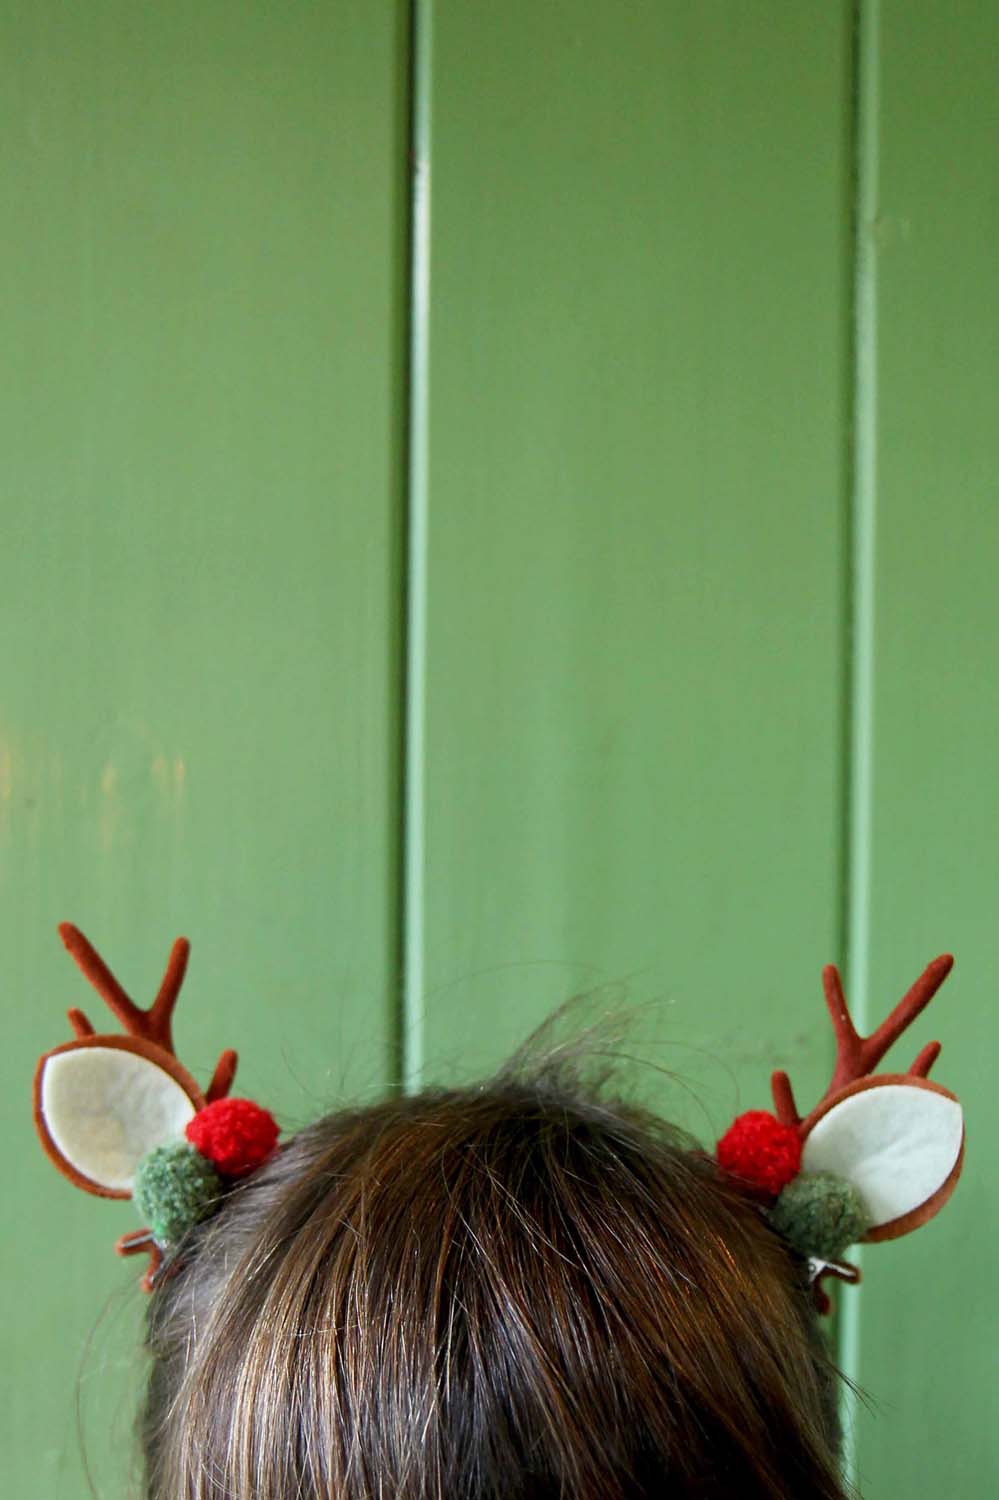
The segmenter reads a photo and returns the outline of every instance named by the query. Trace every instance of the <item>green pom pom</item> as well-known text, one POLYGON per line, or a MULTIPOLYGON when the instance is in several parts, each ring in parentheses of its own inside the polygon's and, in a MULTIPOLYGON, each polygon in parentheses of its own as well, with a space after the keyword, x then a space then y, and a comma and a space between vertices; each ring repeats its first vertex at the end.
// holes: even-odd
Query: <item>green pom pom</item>
POLYGON ((799 1174, 781 1192, 769 1215, 771 1223, 799 1254, 832 1261, 839 1259, 848 1246, 860 1239, 870 1226, 870 1219, 855 1188, 847 1181, 829 1173, 799 1174))
POLYGON ((209 1212, 223 1190, 221 1180, 212 1164, 185 1141, 181 1140, 159 1146, 147 1153, 138 1164, 133 1185, 133 1197, 141 1215, 161 1244, 173 1244, 180 1240, 189 1228, 209 1212))

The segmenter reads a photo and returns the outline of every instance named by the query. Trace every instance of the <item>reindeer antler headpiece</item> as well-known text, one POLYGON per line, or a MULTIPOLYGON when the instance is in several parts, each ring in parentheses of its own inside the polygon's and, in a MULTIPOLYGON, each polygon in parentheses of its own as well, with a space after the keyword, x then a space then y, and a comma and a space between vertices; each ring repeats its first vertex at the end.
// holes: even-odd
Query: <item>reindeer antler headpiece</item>
POLYGON ((223 1051, 205 1094, 174 1054, 171 1018, 185 974, 190 945, 184 937, 175 941, 158 994, 148 1010, 136 1006, 80 930, 65 922, 58 931, 78 966, 122 1026, 125 1034, 98 1034, 80 1009, 68 1011, 74 1038, 41 1056, 34 1077, 34 1117, 42 1145, 59 1170, 77 1186, 104 1198, 134 1198, 151 1226, 118 1240, 118 1253, 150 1252, 150 1263, 142 1285, 151 1290, 165 1252, 220 1199, 227 1178, 241 1177, 261 1163, 273 1149, 279 1132, 271 1116, 251 1101, 228 1098, 238 1059, 234 1050, 223 1051))
POLYGON ((717 1144, 718 1163, 767 1205, 773 1226, 807 1259, 821 1310, 829 1305, 819 1283, 826 1274, 857 1282, 860 1272, 838 1260, 849 1244, 892 1239, 921 1226, 944 1206, 960 1175, 964 1150, 964 1117, 955 1095, 927 1077, 941 1050, 938 1041, 924 1046, 906 1074, 872 1072, 890 1047, 929 1003, 953 967, 953 957, 945 954, 932 961, 888 1016, 868 1038, 859 1036, 849 1015, 838 970, 831 964, 823 970, 823 987, 838 1049, 832 1081, 818 1104, 804 1118, 799 1114, 787 1073, 776 1071, 771 1082, 776 1115, 754 1110, 739 1117, 717 1144))
MULTIPOLYGON (((832 1081, 819 1103, 802 1118, 786 1073, 778 1070, 771 1081, 776 1114, 753 1110, 739 1117, 717 1144, 718 1164, 763 1203, 774 1226, 808 1263, 818 1305, 829 1306, 820 1284, 827 1274, 856 1282, 860 1273, 838 1259, 849 1244, 893 1238, 917 1228, 940 1210, 955 1186, 964 1159, 964 1123, 956 1096, 927 1077, 941 1049, 937 1041, 925 1046, 906 1074, 873 1074, 886 1051, 927 1005, 953 966, 945 954, 933 961, 880 1026, 868 1037, 860 1037, 850 1019, 837 969, 830 965, 823 972, 823 985, 838 1047, 832 1081)), ((119 1253, 150 1252, 145 1288, 153 1286, 165 1252, 221 1199, 227 1179, 242 1177, 273 1151, 279 1131, 270 1114, 249 1100, 228 1098, 237 1063, 234 1051, 223 1051, 205 1094, 174 1053, 170 1023, 190 954, 187 939, 176 939, 156 999, 147 1010, 135 1005, 90 944, 74 926, 62 923, 59 934, 82 971, 123 1027, 125 1034, 99 1034, 79 1009, 68 1011, 74 1038, 41 1056, 34 1080, 34 1116, 42 1144, 54 1163, 74 1184, 101 1197, 134 1198, 150 1226, 118 1240, 119 1253)))

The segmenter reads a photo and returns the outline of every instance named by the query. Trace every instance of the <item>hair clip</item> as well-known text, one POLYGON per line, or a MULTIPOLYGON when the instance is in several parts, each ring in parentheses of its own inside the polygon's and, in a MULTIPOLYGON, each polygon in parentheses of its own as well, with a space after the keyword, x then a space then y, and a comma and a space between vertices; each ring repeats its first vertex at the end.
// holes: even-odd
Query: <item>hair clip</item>
POLYGON ((235 1051, 223 1051, 205 1094, 175 1056, 170 1022, 186 970, 190 945, 185 937, 175 940, 158 994, 148 1010, 135 1005, 82 933, 67 922, 58 931, 69 952, 126 1033, 99 1034, 78 1008, 67 1013, 75 1037, 41 1056, 34 1077, 34 1119, 42 1145, 57 1168, 77 1186, 100 1197, 135 1200, 149 1227, 120 1237, 115 1248, 124 1256, 148 1250, 150 1258, 141 1286, 148 1291, 156 1284, 166 1252, 217 1205, 229 1180, 245 1176, 271 1155, 279 1130, 271 1114, 249 1100, 228 1097, 238 1063, 235 1051))
POLYGON ((905 1074, 872 1072, 890 1047, 928 1004, 952 968, 954 958, 945 954, 935 959, 876 1030, 868 1038, 859 1036, 849 1015, 838 970, 831 964, 823 970, 823 988, 836 1039, 837 1057, 831 1083, 817 1105, 804 1118, 799 1114, 787 1073, 777 1070, 771 1079, 775 1114, 752 1110, 738 1117, 716 1146, 718 1164, 765 1205, 772 1225, 807 1263, 819 1310, 826 1312, 830 1303, 820 1284, 826 1275, 859 1282, 860 1271, 839 1259, 850 1244, 892 1239, 920 1227, 939 1211, 951 1195, 962 1169, 965 1140, 963 1113, 955 1095, 927 1077, 941 1050, 939 1042, 928 1043, 905 1074))

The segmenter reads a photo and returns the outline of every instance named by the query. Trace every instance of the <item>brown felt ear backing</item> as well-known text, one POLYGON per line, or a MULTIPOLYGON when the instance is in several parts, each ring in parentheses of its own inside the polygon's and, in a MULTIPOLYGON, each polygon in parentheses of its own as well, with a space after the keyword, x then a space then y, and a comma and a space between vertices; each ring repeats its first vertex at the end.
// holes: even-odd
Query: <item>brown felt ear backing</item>
POLYGON ((61 1152, 46 1121, 43 1101, 43 1077, 47 1064, 55 1057, 88 1048, 119 1051, 141 1058, 167 1075, 176 1083, 191 1102, 192 1113, 204 1107, 205 1099, 193 1078, 174 1056, 155 1044, 138 1037, 88 1035, 54 1048, 39 1059, 33 1080, 33 1115, 37 1132, 44 1150, 58 1170, 76 1186, 97 1196, 114 1199, 124 1199, 131 1196, 130 1191, 110 1187, 85 1174, 61 1152))
POLYGON ((923 1077, 910 1074, 882 1074, 856 1080, 825 1099, 804 1128, 802 1167, 806 1173, 829 1171, 852 1182, 871 1211, 875 1226, 863 1237, 868 1243, 899 1237, 926 1223, 946 1203, 960 1174, 964 1151, 964 1126, 959 1103, 952 1091, 923 1077))
POLYGON ((924 1089, 940 1095, 957 1103, 957 1096, 950 1090, 933 1080, 911 1074, 886 1073, 862 1077, 828 1095, 812 1112, 802 1124, 802 1140, 806 1140, 816 1125, 829 1113, 847 1099, 861 1092, 890 1085, 924 1089))

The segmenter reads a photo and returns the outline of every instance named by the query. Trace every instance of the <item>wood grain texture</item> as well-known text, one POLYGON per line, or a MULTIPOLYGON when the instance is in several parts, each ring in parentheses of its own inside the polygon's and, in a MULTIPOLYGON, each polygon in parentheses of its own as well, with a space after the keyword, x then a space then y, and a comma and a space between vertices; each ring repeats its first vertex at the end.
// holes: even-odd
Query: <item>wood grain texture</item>
POLYGON ((12 1148, 18 1232, 4 1241, 6 1369, 1 1442, 8 1491, 56 1498, 83 1493, 72 1410, 79 1352, 113 1289, 114 1302, 88 1358, 81 1390, 96 1480, 103 1496, 125 1493, 137 1368, 138 1268, 114 1260, 115 1235, 136 1226, 135 1214, 74 1192, 44 1165, 29 1119, 26 1088, 35 1056, 69 1036, 65 1007, 96 1002, 57 940, 55 922, 70 917, 97 943, 138 1001, 151 1000, 172 938, 185 932, 194 948, 176 1025, 178 1054, 204 1085, 223 1045, 241 1051, 236 1093, 258 1097, 294 1125, 341 1097, 379 1089, 391 1078, 396 1005, 402 359, 405 238, 406 6, 191 3, 137 7, 106 0, 75 9, 43 0, 0 13, 2 208, 4 534, 0 565, 3 677, 0 735, 0 949, 3 953, 5 1116, 12 1148))

